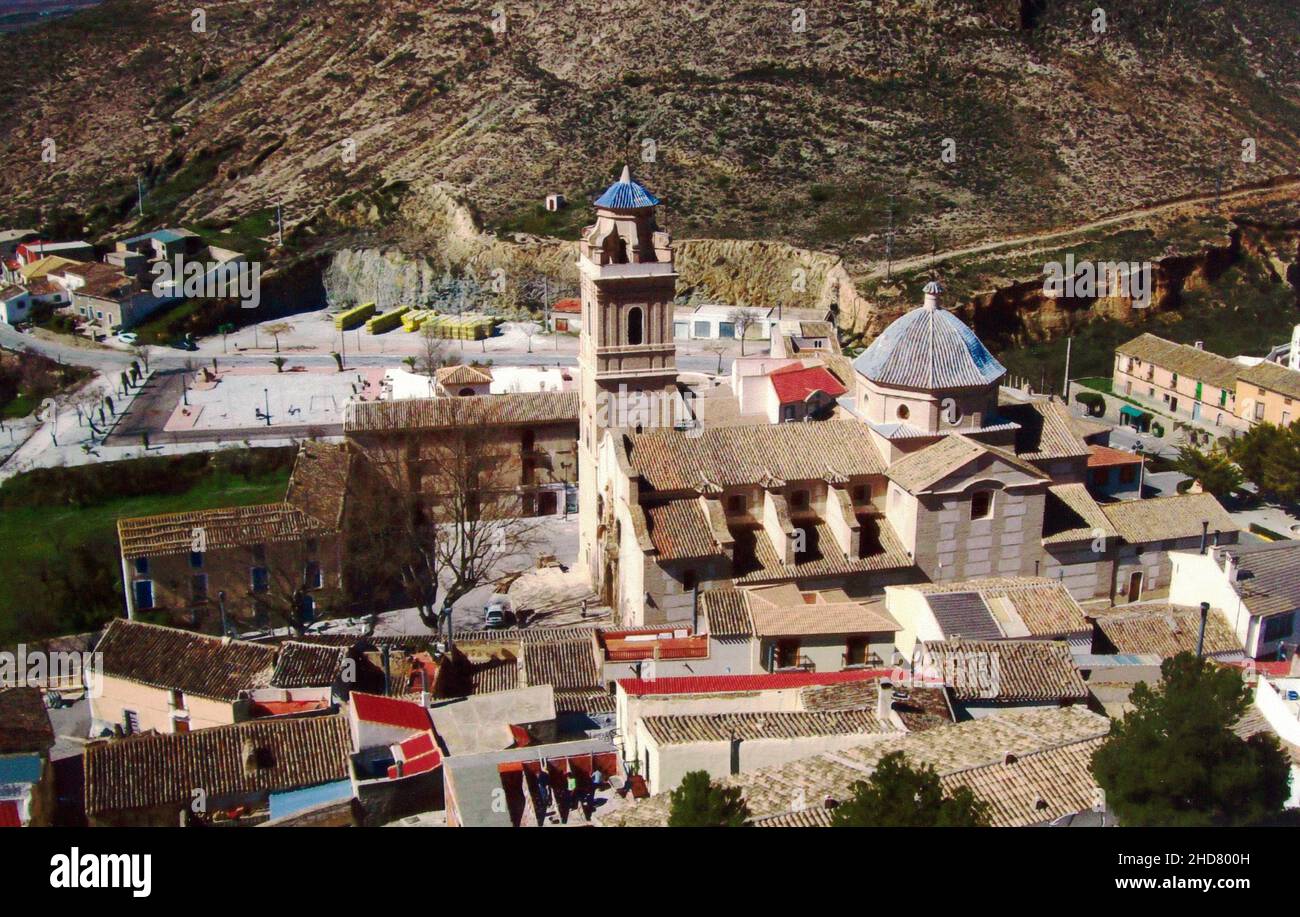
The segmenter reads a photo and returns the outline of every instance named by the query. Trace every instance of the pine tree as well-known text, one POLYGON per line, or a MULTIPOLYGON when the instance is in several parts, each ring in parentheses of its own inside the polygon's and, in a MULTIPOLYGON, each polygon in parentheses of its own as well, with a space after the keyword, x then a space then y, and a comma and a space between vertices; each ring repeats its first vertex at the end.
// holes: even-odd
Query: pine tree
POLYGON ((988 806, 964 786, 945 796, 937 771, 927 764, 915 769, 908 764, 902 752, 893 752, 883 757, 868 780, 855 783, 849 800, 836 807, 832 815, 832 825, 838 827, 985 827, 989 821, 988 806))
POLYGON ((672 791, 670 814, 668 823, 670 827, 742 827, 749 818, 748 808, 741 795, 741 789, 733 787, 723 787, 712 782, 707 771, 688 771, 678 787, 672 791))

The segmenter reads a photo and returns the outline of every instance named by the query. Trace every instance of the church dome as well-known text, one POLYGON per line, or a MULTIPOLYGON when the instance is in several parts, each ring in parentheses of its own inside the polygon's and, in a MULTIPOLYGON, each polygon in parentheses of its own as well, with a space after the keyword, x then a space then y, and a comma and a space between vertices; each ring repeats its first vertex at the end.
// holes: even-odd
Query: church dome
POLYGON ((926 304, 907 313, 891 323, 853 363, 855 371, 879 385, 933 390, 990 385, 1004 375, 1006 370, 985 347, 972 330, 953 314, 938 307, 937 295, 942 289, 932 281, 926 288, 926 304))

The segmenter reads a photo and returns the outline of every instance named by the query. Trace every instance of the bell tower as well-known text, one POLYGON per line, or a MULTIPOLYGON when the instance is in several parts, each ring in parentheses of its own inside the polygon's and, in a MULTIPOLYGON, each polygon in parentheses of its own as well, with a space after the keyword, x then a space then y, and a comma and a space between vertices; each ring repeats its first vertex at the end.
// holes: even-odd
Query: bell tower
POLYGON ((662 424, 677 396, 672 313, 676 275, 670 235, 656 226, 655 209, 660 200, 633 179, 625 165, 620 178, 595 201, 596 222, 585 229, 578 247, 582 322, 579 356, 581 388, 579 459, 580 560, 587 565, 596 591, 608 590, 608 565, 600 546, 604 541, 608 494, 599 473, 600 442, 606 430, 637 426, 643 414, 662 424))

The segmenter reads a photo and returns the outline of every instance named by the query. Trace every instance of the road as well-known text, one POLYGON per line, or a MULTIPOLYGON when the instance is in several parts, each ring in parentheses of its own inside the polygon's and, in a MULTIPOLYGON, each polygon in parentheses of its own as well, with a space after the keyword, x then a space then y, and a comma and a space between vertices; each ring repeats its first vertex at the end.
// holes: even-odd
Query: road
POLYGON ((916 256, 888 263, 879 262, 865 274, 870 279, 884 278, 889 272, 895 274, 929 266, 960 257, 1039 243, 1054 243, 1081 233, 1126 223, 1152 216, 1172 213, 1181 208, 1202 206, 1217 201, 1221 203, 1266 192, 1300 189, 1300 178, 1291 178, 1276 184, 1255 184, 1216 194, 1212 193, 1190 198, 1180 198, 1116 213, 1091 221, 1032 234, 999 239, 939 252, 929 255, 916 256))

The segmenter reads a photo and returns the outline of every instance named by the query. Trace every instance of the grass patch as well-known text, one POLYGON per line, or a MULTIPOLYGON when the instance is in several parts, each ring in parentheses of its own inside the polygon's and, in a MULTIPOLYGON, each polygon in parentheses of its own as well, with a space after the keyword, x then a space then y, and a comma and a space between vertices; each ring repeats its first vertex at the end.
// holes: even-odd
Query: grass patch
POLYGON ((116 531, 118 518, 278 501, 284 498, 293 456, 292 448, 136 460, 62 469, 45 469, 16 477, 0 488, 0 627, 0 645, 89 630, 124 612, 124 603, 116 531), (168 489, 165 493, 141 492, 151 485, 168 489))

